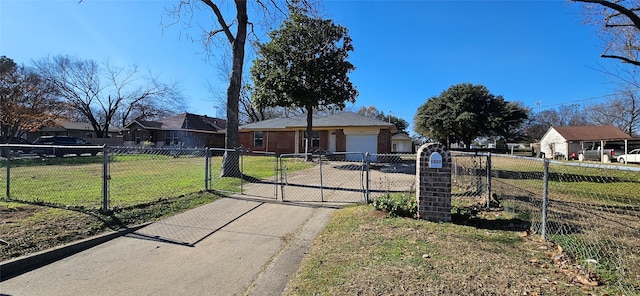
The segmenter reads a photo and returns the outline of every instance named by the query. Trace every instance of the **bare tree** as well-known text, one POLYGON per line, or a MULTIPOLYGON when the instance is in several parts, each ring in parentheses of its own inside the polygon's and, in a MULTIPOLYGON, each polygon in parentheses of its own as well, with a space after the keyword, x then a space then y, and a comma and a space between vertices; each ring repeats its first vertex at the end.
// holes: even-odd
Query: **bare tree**
POLYGON ((167 107, 183 106, 183 99, 177 90, 176 85, 167 85, 159 83, 155 77, 145 77, 139 74, 136 66, 120 68, 107 65, 103 67, 93 60, 85 60, 68 56, 58 56, 51 58, 45 58, 35 63, 43 77, 52 84, 58 95, 66 101, 68 107, 80 114, 91 124, 98 138, 108 137, 109 128, 118 124, 125 125, 137 111, 143 112, 148 111, 149 106, 154 106, 155 111, 162 110, 167 111, 167 107), (119 115, 121 121, 116 120, 119 115))
POLYGON ((600 36, 607 45, 601 57, 608 58, 617 59, 636 66, 640 66, 640 62, 638 56, 640 49, 640 17, 637 12, 640 11, 640 1, 634 0, 630 1, 618 0, 609 1, 599 0, 571 0, 582 3, 586 13, 586 22, 601 26, 600 36))
POLYGON ((59 116, 60 112, 58 101, 54 94, 52 87, 40 76, 31 69, 18 65, 11 59, 3 55, 0 59, 0 141, 4 142, 8 140, 12 137, 19 136, 24 130, 36 130, 46 124, 51 122, 59 116))
MULTIPOLYGON (((178 4, 169 12, 177 18, 176 23, 185 17, 189 27, 195 13, 201 11, 202 5, 211 12, 215 23, 209 28, 203 26, 201 42, 209 53, 215 45, 216 38, 222 37, 230 45, 232 54, 232 67, 227 90, 226 113, 227 124, 225 144, 226 149, 239 149, 239 106, 241 93, 245 53, 245 46, 248 34, 253 31, 254 22, 249 21, 247 0, 233 0, 235 10, 230 12, 225 17, 225 1, 200 0, 202 1, 180 0, 178 4)), ((277 1, 269 0, 258 0, 249 3, 257 6, 258 15, 262 15, 262 20, 269 24, 278 16, 286 16, 286 2, 281 5, 277 1)), ((239 155, 235 153, 225 153, 220 177, 240 177, 239 164, 239 155)), ((302 0, 303 4, 308 2, 302 0)))
POLYGON ((587 109, 589 116, 595 124, 602 125, 609 125, 617 127, 631 136, 635 136, 635 132, 640 126, 640 99, 637 91, 630 90, 628 91, 619 93, 614 99, 595 105, 591 106, 587 109))
POLYGON ((562 105, 555 109, 544 110, 533 115, 524 124, 523 129, 526 139, 532 142, 536 142, 540 140, 551 126, 564 126, 587 125, 592 125, 596 123, 591 120, 589 114, 592 114, 577 104, 571 104, 569 105, 562 105))

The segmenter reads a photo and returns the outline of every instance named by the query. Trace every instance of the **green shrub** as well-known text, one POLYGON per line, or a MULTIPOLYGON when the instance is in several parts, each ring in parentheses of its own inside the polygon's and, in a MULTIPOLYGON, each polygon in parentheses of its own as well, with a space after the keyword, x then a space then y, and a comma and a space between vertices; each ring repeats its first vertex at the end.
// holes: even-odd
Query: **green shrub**
POLYGON ((378 210, 385 210, 389 212, 389 216, 394 217, 409 217, 413 218, 417 216, 417 202, 415 196, 409 196, 404 194, 400 194, 394 195, 387 194, 374 199, 373 206, 378 210))

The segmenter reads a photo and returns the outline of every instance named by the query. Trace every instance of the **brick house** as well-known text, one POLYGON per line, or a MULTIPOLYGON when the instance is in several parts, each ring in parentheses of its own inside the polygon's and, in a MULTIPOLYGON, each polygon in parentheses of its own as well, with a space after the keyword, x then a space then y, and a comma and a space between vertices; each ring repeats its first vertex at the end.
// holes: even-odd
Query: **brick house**
MULTIPOLYGON (((330 153, 337 152, 390 153, 392 135, 398 131, 394 124, 350 112, 342 112, 336 114, 313 118, 313 138, 306 151, 312 152, 319 150, 326 151, 330 153)), ((292 118, 276 118, 239 126, 240 145, 253 151, 262 151, 273 152, 277 154, 294 153, 304 153, 305 151, 306 117, 296 117, 292 118)))
POLYGON ((226 120, 207 116, 188 113, 183 113, 170 117, 164 118, 154 121, 135 120, 124 127, 123 133, 125 146, 137 146, 148 145, 155 147, 201 147, 220 148, 224 146, 226 131, 226 120))

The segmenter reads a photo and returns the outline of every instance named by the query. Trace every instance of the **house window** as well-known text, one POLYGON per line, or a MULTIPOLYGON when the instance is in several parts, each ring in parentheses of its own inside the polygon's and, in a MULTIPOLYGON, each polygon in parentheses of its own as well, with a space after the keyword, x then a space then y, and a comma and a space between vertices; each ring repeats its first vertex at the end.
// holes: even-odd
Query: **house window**
POLYGON ((255 131, 254 134, 254 147, 262 147, 263 145, 263 132, 261 131, 255 131))
MULTIPOLYGON (((312 131, 312 136, 311 145, 308 147, 319 147, 320 145, 320 132, 318 131, 312 131)), ((304 135, 304 139, 307 139, 307 132, 305 131, 304 135)))
POLYGON ((179 143, 179 132, 175 131, 167 131, 165 134, 165 145, 168 146, 172 146, 170 145, 177 146, 179 143))

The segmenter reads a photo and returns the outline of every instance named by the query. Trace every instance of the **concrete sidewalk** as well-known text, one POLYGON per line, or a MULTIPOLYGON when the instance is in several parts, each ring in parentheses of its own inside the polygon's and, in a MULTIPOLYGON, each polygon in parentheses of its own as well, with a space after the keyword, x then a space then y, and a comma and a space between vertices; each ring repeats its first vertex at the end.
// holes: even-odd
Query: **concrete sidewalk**
POLYGON ((329 204, 303 204, 245 198, 238 196, 222 199, 157 222, 136 231, 42 267, 7 280, 0 283, 0 294, 5 295, 278 295, 282 293, 292 273, 296 271, 311 242, 324 227, 337 207, 329 204))

